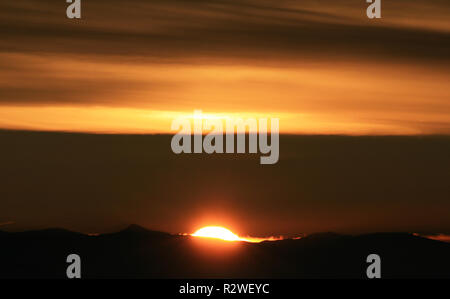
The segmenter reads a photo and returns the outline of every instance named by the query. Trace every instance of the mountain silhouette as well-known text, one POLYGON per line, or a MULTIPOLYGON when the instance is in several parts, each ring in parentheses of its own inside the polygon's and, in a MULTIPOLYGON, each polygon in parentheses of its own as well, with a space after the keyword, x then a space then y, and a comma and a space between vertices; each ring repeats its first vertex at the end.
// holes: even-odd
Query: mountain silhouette
POLYGON ((378 233, 355 236, 326 233, 312 234, 300 239, 288 239, 277 241, 267 241, 259 243, 231 242, 180 235, 172 235, 168 233, 149 230, 136 224, 117 232, 92 236, 61 229, 50 229, 21 232, 0 232, 0 278, 66 278, 66 259, 69 254, 78 254, 81 258, 82 278, 365 278, 367 266, 366 259, 369 254, 375 253, 381 257, 382 278, 450 278, 450 244, 417 236, 407 233, 378 233))
POLYGON ((102 237, 109 236, 117 236, 121 237, 130 236, 138 237, 153 238, 157 239, 162 238, 168 238, 172 236, 171 234, 163 232, 151 230, 145 228, 141 226, 135 224, 131 224, 123 230, 115 233, 101 235, 102 237))

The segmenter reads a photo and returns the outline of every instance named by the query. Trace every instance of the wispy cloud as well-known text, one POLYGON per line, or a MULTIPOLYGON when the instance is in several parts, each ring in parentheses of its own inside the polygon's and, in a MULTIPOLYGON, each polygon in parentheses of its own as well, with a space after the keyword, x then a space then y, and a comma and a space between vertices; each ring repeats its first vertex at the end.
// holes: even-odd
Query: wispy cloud
MULTIPOLYGON (((447 82, 450 78, 450 22, 447 16, 450 11, 449 1, 433 0, 383 2, 383 19, 369 21, 365 15, 366 3, 356 0, 334 1, 317 1, 221 0, 132 0, 126 2, 113 0, 105 1, 93 0, 82 3, 82 20, 70 20, 65 17, 66 2, 52 0, 0 2, 0 30, 2 37, 0 48, 0 106, 41 107, 124 108, 179 112, 198 108, 211 112, 287 112, 306 116, 300 120, 292 120, 282 126, 290 131, 305 133, 318 133, 337 128, 327 133, 367 133, 408 134, 449 133, 450 124, 447 82)), ((8 124, 4 120, 0 127, 45 129, 34 125, 43 118, 27 118, 26 122, 10 113, 8 124)), ((76 130, 77 126, 60 126, 61 121, 56 121, 49 126, 55 130, 76 130)), ((110 130, 121 131, 125 124, 113 120, 116 125, 110 130)), ((103 119, 108 116, 99 108, 96 118, 103 119)))

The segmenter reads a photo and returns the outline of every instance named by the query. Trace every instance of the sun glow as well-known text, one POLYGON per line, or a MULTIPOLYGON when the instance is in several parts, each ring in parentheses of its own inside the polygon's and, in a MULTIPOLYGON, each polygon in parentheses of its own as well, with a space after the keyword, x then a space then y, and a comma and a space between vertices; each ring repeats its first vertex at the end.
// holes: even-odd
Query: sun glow
POLYGON ((191 234, 191 236, 196 237, 209 238, 218 239, 226 241, 243 241, 247 242, 258 243, 264 241, 269 241, 280 240, 283 238, 281 237, 257 238, 249 237, 240 237, 228 229, 218 226, 207 226, 197 230, 195 233, 191 234))
POLYGON ((227 229, 223 227, 215 226, 208 226, 200 229, 195 232, 192 236, 197 237, 213 238, 228 241, 241 241, 241 238, 227 229))

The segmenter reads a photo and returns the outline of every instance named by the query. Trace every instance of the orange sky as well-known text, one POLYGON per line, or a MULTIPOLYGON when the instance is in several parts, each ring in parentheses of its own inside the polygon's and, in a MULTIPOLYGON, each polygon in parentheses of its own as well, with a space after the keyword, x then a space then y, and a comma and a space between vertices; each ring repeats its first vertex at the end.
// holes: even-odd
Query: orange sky
MULTIPOLYGON (((333 65, 322 64, 286 67, 266 66, 212 65, 116 64, 90 61, 80 62, 74 59, 55 57, 45 59, 28 55, 11 55, 10 59, 16 59, 35 66, 42 75, 23 81, 24 74, 3 74, 4 82, 23 90, 33 90, 50 81, 56 89, 65 88, 73 89, 73 95, 69 94, 68 102, 4 104, 0 111, 0 127, 7 128, 93 132, 145 133, 169 133, 171 121, 177 116, 192 114, 194 109, 202 109, 205 113, 249 117, 279 117, 281 133, 408 134, 447 133, 450 126, 450 110, 449 91, 445 87, 450 77, 444 69, 402 65, 377 65, 366 61, 363 70, 360 64, 352 63, 333 65), (77 88, 81 93, 80 97, 91 97, 85 94, 85 85, 92 85, 101 80, 116 82, 130 82, 130 88, 92 91, 93 103, 77 102, 77 88), (164 81, 166 86, 154 88, 152 84, 156 80, 164 81), (149 102, 149 98, 158 100, 149 102)), ((55 96, 50 93, 45 94, 49 97, 55 96)))
POLYGON ((296 2, 246 1, 179 3, 175 6, 165 2, 133 0, 125 10, 105 2, 93 1, 83 7, 83 20, 68 20, 60 11, 66 4, 54 5, 47 1, 38 4, 28 1, 0 5, 5 38, 0 50, 0 128, 90 132, 147 133, 169 133, 172 119, 200 109, 209 114, 236 115, 243 117, 279 117, 281 133, 332 134, 450 134, 449 49, 450 22, 445 16, 450 6, 443 1, 402 1, 383 5, 383 19, 370 21, 364 15, 365 8, 360 1, 345 0, 338 6, 332 1, 323 1, 320 6, 314 1, 296 2), (9 17, 25 11, 19 23, 9 17))

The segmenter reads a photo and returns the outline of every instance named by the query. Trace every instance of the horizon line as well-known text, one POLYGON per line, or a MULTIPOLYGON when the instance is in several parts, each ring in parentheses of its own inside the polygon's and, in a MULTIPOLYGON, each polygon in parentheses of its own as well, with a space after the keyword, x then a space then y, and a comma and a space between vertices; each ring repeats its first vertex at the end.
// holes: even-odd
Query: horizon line
MULTIPOLYGON (((0 128, 0 132, 23 133, 47 133, 62 134, 85 135, 104 135, 111 136, 111 135, 124 136, 172 136, 178 133, 176 132, 171 133, 169 132, 131 132, 109 131, 99 131, 65 130, 61 129, 49 130, 45 130, 29 128, 0 128)), ((431 133, 409 134, 404 134, 368 133, 364 134, 358 133, 316 133, 294 132, 280 132, 277 134, 287 136, 324 137, 330 136, 331 137, 450 137, 450 133, 431 133)), ((206 136, 209 133, 203 133, 202 136, 206 136)), ((234 132, 234 135, 243 134, 234 132)), ((259 132, 250 132, 255 134, 259 134, 259 132)), ((267 131, 268 135, 270 135, 271 131, 267 131)), ((225 131, 222 135, 228 135, 225 131)), ((193 133, 187 135, 198 135, 193 133)), ((244 134, 248 135, 249 131, 244 134)), ((218 136, 222 134, 214 134, 218 136)))

